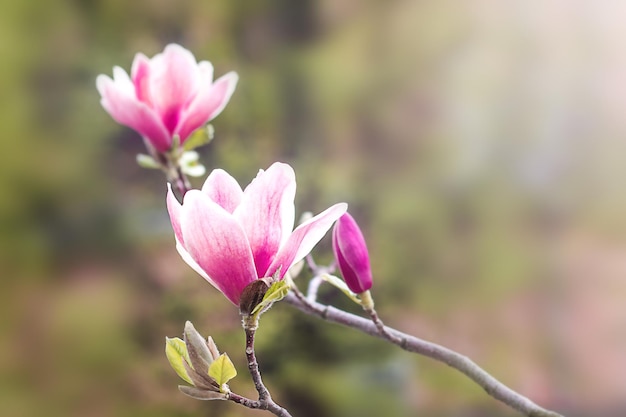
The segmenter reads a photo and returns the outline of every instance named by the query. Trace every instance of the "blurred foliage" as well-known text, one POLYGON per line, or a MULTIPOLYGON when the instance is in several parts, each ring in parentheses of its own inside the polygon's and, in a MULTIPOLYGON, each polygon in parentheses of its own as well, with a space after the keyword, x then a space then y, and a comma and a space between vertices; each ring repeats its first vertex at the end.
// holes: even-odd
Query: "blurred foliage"
MULTIPOLYGON (((513 2, 270 0, 255 1, 119 0, 4 1, 0 3, 0 191, 0 370, 0 403, 5 416, 249 416, 259 414, 231 404, 194 402, 176 391, 178 380, 164 356, 164 337, 180 336, 185 320, 192 320, 201 334, 211 334, 240 370, 230 387, 239 394, 255 395, 245 372, 244 341, 235 307, 189 269, 177 256, 164 204, 165 184, 159 172, 142 170, 134 162, 144 145, 136 133, 115 124, 100 106, 94 78, 118 65, 128 70, 136 51, 151 56, 176 41, 214 64, 218 76, 234 68, 240 75, 240 84, 225 112, 215 120, 215 141, 200 150, 207 168, 222 167, 244 183, 277 159, 293 164, 298 178, 297 210, 319 211, 337 201, 347 201, 368 238, 375 275, 374 295, 381 315, 393 325, 465 352, 507 383, 544 403, 584 414, 594 406, 619 413, 622 402, 605 397, 578 396, 586 381, 559 330, 564 323, 567 280, 556 273, 556 249, 571 236, 600 236, 607 242, 624 240, 626 197, 622 186, 625 171, 623 62, 615 58, 623 38, 608 6, 590 6, 596 14, 586 14, 575 1, 562 12, 539 1, 513 2), (514 314, 521 302, 522 321, 514 314)), ((326 324, 279 304, 263 316, 258 337, 260 367, 275 399, 298 416, 514 416, 454 371, 424 358, 417 358, 353 331, 326 324)), ((359 313, 336 289, 322 287, 322 300, 359 313)), ((316 251, 319 261, 330 261, 328 239, 316 251)), ((614 15, 626 16, 622 7, 614 15)))

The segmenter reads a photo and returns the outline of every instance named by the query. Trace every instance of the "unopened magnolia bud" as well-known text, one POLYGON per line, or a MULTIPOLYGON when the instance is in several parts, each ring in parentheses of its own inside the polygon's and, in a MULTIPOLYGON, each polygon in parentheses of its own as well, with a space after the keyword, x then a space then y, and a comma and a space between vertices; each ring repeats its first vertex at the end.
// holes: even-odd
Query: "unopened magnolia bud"
POLYGON ((345 282, 349 289, 355 293, 359 294, 369 290, 372 286, 373 282, 368 251, 363 235, 356 222, 350 214, 346 213, 336 222, 333 232, 333 249, 338 266, 345 282))
POLYGON ((194 387, 178 386, 182 393, 197 399, 207 400, 218 399, 227 399, 230 391, 227 382, 237 375, 236 369, 226 353, 220 354, 212 338, 204 339, 196 330, 190 321, 186 321, 183 340, 176 338, 166 338, 166 355, 171 365, 178 375, 194 387))

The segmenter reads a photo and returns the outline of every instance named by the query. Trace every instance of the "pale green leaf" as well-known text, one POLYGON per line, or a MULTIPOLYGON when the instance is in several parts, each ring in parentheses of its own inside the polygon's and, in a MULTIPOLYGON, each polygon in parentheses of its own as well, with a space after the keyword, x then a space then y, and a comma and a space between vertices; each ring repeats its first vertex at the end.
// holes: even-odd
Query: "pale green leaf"
POLYGON ((221 387, 237 375, 237 372, 234 365, 226 353, 223 353, 210 365, 208 373, 219 385, 221 387))
POLYGON ((154 158, 149 155, 140 153, 136 155, 136 160, 139 166, 143 168, 152 169, 159 169, 162 167, 161 166, 158 162, 154 160, 154 158))
POLYGON ((213 139, 214 131, 213 126, 209 124, 202 128, 198 129, 189 136, 183 145, 184 150, 189 151, 195 149, 199 147, 207 144, 213 139))
POLYGON ((330 284, 334 286, 340 290, 346 295, 354 302, 360 305, 361 301, 357 296, 357 295, 350 290, 345 282, 341 279, 333 275, 328 274, 324 274, 320 277, 330 284))
POLYGON ((264 310, 275 302, 282 300, 288 293, 290 287, 288 282, 281 280, 273 283, 269 288, 265 294, 262 301, 252 310, 252 315, 256 314, 264 310))
POLYGON ((177 374, 184 380, 190 384, 193 384, 184 366, 183 361, 187 361, 189 364, 189 359, 187 349, 184 341, 179 338, 166 338, 166 348, 165 350, 166 356, 170 364, 177 374))

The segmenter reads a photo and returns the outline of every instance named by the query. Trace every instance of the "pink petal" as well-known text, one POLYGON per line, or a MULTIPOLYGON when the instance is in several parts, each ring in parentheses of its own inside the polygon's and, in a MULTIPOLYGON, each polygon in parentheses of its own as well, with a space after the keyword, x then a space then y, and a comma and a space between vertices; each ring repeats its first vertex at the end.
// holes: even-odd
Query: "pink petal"
POLYGON ((162 54, 157 54, 150 62, 150 89, 154 106, 158 111, 168 132, 173 132, 179 121, 181 111, 193 98, 197 92, 199 79, 199 71, 194 56, 187 49, 175 44, 169 44, 162 54))
POLYGON ((168 190, 166 199, 166 203, 172 226, 175 233, 176 238, 180 243, 184 245, 183 236, 180 221, 182 210, 182 205, 179 203, 174 194, 171 187, 171 184, 168 183, 167 186, 168 190))
POLYGON ((199 190, 190 190, 185 195, 182 209, 181 222, 181 227, 186 250, 198 265, 212 280, 215 286, 234 304, 238 306, 241 293, 246 286, 257 278, 249 245, 243 230, 237 221, 227 212, 199 190))
POLYGON ((196 262, 191 256, 180 242, 176 238, 176 248, 182 259, 196 272, 204 278, 208 282, 217 289, 221 291, 213 281, 208 275, 196 262))
POLYGON ((228 103, 238 83, 239 77, 237 73, 233 71, 231 71, 216 80, 213 84, 211 94, 214 98, 209 104, 215 103, 215 105, 206 106, 212 109, 209 113, 208 120, 212 120, 220 114, 228 103))
POLYGON ((313 248, 324 236, 331 227, 334 222, 346 212, 347 208, 347 204, 343 203, 338 203, 302 224, 295 229, 266 272, 263 276, 272 276, 280 267, 280 278, 282 278, 289 268, 309 254, 313 248))
POLYGON ((216 203, 228 212, 232 214, 240 203, 243 196, 243 191, 235 179, 225 171, 221 169, 214 169, 206 180, 201 190, 212 199, 216 203))
POLYGON ((213 84, 213 75, 214 69, 212 64, 208 61, 199 61, 198 66, 200 73, 200 80, 199 84, 203 86, 209 86, 213 84))
POLYGON ((114 120, 121 124, 129 127, 135 130, 148 139, 155 147, 159 151, 163 152, 168 150, 171 145, 171 137, 162 124, 156 113, 146 105, 135 98, 134 93, 128 91, 128 86, 124 80, 114 82, 112 79, 105 75, 99 75, 96 81, 98 89, 101 95, 101 104, 114 120))
POLYGON ((144 55, 138 52, 134 59, 131 70, 132 82, 135 89, 135 94, 138 100, 145 103, 150 107, 152 107, 152 99, 150 89, 150 84, 149 80, 150 74, 150 60, 144 55))
POLYGON ((196 262, 187 251, 185 248, 181 229, 180 218, 182 211, 182 206, 173 194, 170 183, 168 185, 167 206, 171 221, 175 234, 176 248, 184 261, 193 269, 204 278, 212 285, 217 288, 217 287, 213 281, 208 275, 196 262))
POLYGON ((131 80, 125 70, 118 66, 113 67, 113 81, 117 88, 129 96, 133 96, 134 86, 131 80))
POLYGON ((179 124, 176 130, 183 142, 193 131, 214 118, 224 109, 235 89, 238 79, 238 75, 232 71, 217 80, 210 87, 206 85, 202 87, 198 94, 181 116, 179 124))
POLYGON ((289 165, 281 163, 275 163, 266 171, 261 171, 246 189, 241 203, 234 213, 245 231, 253 253, 256 270, 259 277, 264 277, 264 274, 281 246, 286 241, 293 227, 295 213, 294 202, 296 187, 295 175, 293 170, 289 165))

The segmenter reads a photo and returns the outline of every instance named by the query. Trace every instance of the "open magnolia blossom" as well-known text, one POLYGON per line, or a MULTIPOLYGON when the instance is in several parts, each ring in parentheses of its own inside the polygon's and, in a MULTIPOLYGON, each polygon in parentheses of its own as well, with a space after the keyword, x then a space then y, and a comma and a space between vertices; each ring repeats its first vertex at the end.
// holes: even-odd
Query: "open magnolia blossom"
POLYGON ((218 115, 227 104, 237 84, 238 78, 236 72, 230 72, 213 82, 213 65, 207 61, 197 63, 192 53, 179 45, 169 44, 162 53, 156 55, 151 59, 140 53, 136 54, 132 65, 130 77, 122 68, 116 66, 113 70, 113 79, 106 75, 98 75, 96 82, 97 88, 101 96, 101 103, 104 108, 116 121, 137 131, 160 152, 167 152, 172 146, 174 136, 178 135, 181 145, 189 137, 191 133, 218 115))
POLYGON ((183 204, 179 204, 170 187, 167 196, 167 206, 177 242, 177 248, 183 259, 196 271, 226 296, 234 305, 239 305, 240 297, 245 287, 259 278, 276 276, 281 280, 291 266, 305 257, 328 231, 336 220, 347 211, 346 203, 338 203, 293 229, 295 212, 294 201, 296 188, 295 173, 289 165, 282 163, 275 163, 265 171, 261 170, 255 179, 243 190, 232 176, 220 169, 212 171, 201 190, 190 190, 185 194, 183 204))

